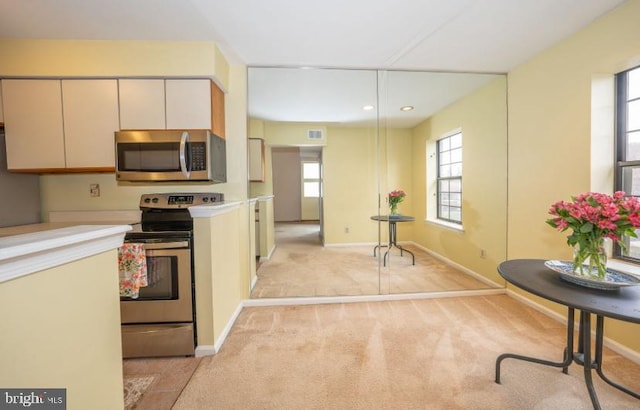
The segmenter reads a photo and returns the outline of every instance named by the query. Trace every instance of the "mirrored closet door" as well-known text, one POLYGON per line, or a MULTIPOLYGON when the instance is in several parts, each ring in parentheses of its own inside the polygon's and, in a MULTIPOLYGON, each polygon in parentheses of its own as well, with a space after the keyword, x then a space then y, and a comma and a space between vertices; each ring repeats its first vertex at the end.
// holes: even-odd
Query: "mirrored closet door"
MULTIPOLYGON (((263 178, 250 183, 250 197, 266 198, 264 207, 272 206, 275 252, 258 256, 257 276, 251 296, 258 298, 287 297, 342 296, 459 290, 488 288, 489 284, 473 276, 473 269, 485 269, 495 259, 503 258, 506 227, 506 84, 504 76, 398 71, 281 68, 257 68, 248 69, 249 137, 262 146, 263 178), (461 157, 464 169, 493 180, 483 182, 497 200, 486 205, 497 218, 490 235, 478 224, 477 209, 466 202, 482 187, 451 190, 446 201, 449 210, 465 210, 465 228, 429 222, 438 206, 433 199, 436 170, 435 145, 446 133, 462 129, 464 147, 452 153, 461 157), (487 144, 498 144, 482 171, 467 154, 467 149, 478 150, 478 143, 470 139, 487 138, 484 133, 492 133, 487 144), (470 252, 475 240, 486 240, 483 258, 471 255, 456 268, 458 253, 470 252), (397 209, 401 216, 390 216, 389 194, 399 190, 405 194, 397 209)), ((463 186, 478 179, 465 173, 463 186)))

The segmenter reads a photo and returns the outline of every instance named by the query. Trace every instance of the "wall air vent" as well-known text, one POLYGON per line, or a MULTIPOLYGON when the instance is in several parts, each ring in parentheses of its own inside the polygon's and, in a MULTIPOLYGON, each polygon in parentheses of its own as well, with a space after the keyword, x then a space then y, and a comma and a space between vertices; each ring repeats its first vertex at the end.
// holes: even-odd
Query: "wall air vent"
POLYGON ((308 139, 313 140, 321 140, 324 138, 323 134, 323 130, 317 129, 311 129, 309 130, 308 131, 308 139))

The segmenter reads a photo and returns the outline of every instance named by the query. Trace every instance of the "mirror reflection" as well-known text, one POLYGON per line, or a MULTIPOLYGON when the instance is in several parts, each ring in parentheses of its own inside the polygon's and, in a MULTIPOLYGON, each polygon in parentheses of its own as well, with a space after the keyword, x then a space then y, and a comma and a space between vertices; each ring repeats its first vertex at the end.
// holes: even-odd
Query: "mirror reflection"
POLYGON ((471 290, 505 286, 494 267, 506 257, 506 80, 504 75, 394 71, 279 68, 250 68, 248 72, 249 160, 259 170, 250 182, 250 196, 256 199, 256 275, 252 279, 252 297, 336 296, 471 290), (401 191, 405 194, 397 208, 400 217, 390 216, 389 192, 401 191))

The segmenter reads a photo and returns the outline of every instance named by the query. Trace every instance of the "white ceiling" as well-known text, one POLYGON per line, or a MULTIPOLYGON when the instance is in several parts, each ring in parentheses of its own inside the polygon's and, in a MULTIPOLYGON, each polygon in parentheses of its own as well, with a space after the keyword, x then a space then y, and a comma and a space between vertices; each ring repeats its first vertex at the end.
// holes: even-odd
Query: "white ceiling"
POLYGON ((270 68, 249 68, 248 80, 249 99, 248 110, 252 117, 270 121, 331 123, 344 126, 376 127, 378 116, 384 119, 383 127, 398 128, 412 128, 436 112, 499 76, 494 74, 442 73, 419 71, 391 71, 326 69, 270 68), (415 108, 410 111, 400 111, 401 107, 410 105, 415 108), (374 108, 369 111, 363 110, 364 105, 370 105, 374 108))
POLYGON ((618 0, 297 0, 0 0, 0 38, 18 38, 152 40, 199 40, 218 42, 228 55, 247 65, 288 66, 304 66, 414 69, 444 71, 505 72, 624 2, 618 0))
MULTIPOLYGON (((490 73, 505 73, 624 2, 618 0, 285 0, 0 0, 0 38, 215 41, 231 62, 252 66, 362 68, 490 73)), ((304 96, 334 95, 356 88, 353 83, 333 83, 332 94, 321 80, 314 89, 308 84, 298 91, 304 96)), ((262 81, 269 89, 254 91, 270 97, 269 104, 276 105, 273 81, 262 81)), ((321 104, 306 111, 306 116, 294 118, 303 121, 321 111, 321 104)), ((299 102, 290 101, 282 107, 302 106, 299 102)), ((278 113, 291 117, 292 108, 278 113)), ((344 121, 334 116, 324 121, 344 121)), ((346 112, 341 106, 333 115, 346 112)), ((434 105, 433 101, 425 101, 424 105, 434 105)))

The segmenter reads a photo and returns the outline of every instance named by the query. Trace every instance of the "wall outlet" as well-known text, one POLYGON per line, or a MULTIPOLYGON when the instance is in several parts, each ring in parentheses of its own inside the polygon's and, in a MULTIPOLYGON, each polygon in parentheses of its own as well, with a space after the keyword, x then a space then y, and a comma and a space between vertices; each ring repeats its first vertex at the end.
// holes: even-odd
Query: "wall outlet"
POLYGON ((100 188, 99 184, 90 184, 90 196, 93 197, 99 197, 100 195, 100 188))
POLYGON ((486 258, 487 254, 485 249, 480 249, 480 257, 482 258, 486 258))

